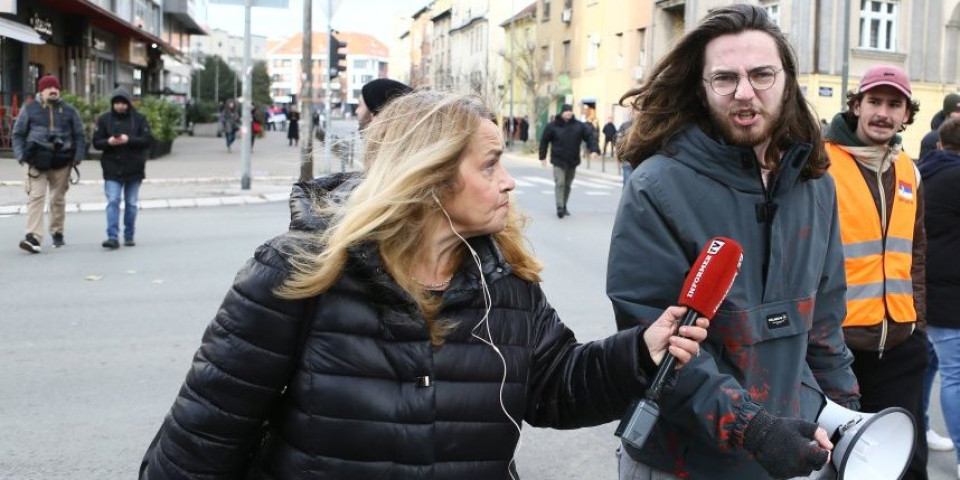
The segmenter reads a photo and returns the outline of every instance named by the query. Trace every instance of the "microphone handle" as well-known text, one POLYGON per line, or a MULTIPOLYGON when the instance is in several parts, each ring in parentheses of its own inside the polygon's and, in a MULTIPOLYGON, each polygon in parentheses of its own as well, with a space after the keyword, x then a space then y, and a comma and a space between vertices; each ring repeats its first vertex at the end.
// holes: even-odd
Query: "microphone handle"
MULTIPOLYGON (((662 362, 659 367, 656 375, 648 388, 646 397, 654 401, 659 400, 661 393, 668 376, 673 373, 677 360, 672 354, 667 351, 662 362)), ((699 313, 688 306, 688 310, 680 323, 680 327, 694 325, 699 313)))

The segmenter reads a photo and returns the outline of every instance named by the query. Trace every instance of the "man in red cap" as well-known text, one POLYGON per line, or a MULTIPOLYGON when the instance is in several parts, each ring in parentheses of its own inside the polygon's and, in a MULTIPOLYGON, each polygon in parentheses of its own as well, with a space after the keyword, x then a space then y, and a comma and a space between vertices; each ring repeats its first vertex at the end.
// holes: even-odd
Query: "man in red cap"
MULTIPOLYGON (((854 355, 853 370, 860 385, 861 411, 873 413, 889 407, 905 407, 919 423, 924 418, 923 397, 924 374, 928 360, 926 333, 924 205, 919 173, 909 155, 903 152, 899 133, 914 120, 920 104, 913 100, 910 82, 905 72, 896 66, 883 65, 870 68, 861 79, 858 91, 848 93, 848 110, 835 116, 825 132, 826 148, 831 161, 830 172, 836 183, 840 230, 844 251, 847 286, 846 300, 847 312, 843 325, 845 341, 854 355)), ((924 429, 918 424, 914 453, 904 479, 926 479, 927 444, 924 429)))
POLYGON ((54 246, 58 248, 64 245, 65 194, 69 186, 70 168, 80 163, 86 151, 83 123, 75 107, 62 102, 60 95, 60 85, 56 77, 48 75, 41 78, 38 83, 39 100, 24 106, 15 122, 12 138, 14 154, 20 164, 26 166, 26 189, 28 197, 26 236, 19 243, 19 248, 34 254, 41 252, 43 232, 44 208, 48 191, 50 196, 50 221, 49 228, 54 246))

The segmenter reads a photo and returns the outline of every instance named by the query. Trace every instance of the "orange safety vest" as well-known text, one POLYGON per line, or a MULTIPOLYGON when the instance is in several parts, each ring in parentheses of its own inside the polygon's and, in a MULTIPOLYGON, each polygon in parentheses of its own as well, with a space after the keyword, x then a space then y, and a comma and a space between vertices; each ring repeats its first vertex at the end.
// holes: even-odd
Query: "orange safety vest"
POLYGON ((825 146, 831 161, 830 171, 836 184, 841 235, 844 250, 847 285, 847 314, 843 327, 879 325, 887 315, 896 323, 916 322, 911 271, 913 251, 913 235, 917 211, 915 198, 919 181, 912 160, 902 151, 894 163, 896 188, 892 199, 885 199, 893 202, 892 210, 887 222, 887 236, 883 236, 878 208, 861 172, 852 156, 828 141, 825 146))

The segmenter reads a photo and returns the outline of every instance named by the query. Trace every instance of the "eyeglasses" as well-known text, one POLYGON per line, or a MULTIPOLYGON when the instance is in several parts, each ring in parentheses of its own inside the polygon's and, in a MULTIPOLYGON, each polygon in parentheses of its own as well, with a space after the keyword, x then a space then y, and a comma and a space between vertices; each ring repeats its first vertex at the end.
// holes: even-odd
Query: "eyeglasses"
MULTIPOLYGON (((728 96, 734 94, 738 87, 740 80, 743 76, 739 74, 730 72, 722 72, 714 74, 708 78, 703 78, 704 81, 708 82, 712 90, 719 96, 728 96)), ((784 70, 781 68, 776 68, 769 66, 757 68, 748 72, 746 75, 750 84, 755 91, 764 91, 770 89, 775 83, 777 74, 784 70)))

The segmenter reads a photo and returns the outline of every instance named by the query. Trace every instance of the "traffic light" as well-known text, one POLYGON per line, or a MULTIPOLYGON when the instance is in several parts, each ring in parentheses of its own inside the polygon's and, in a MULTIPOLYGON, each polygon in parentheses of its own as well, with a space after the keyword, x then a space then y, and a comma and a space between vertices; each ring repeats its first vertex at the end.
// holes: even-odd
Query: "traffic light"
POLYGON ((347 54, 346 49, 348 43, 339 41, 337 38, 331 35, 328 55, 329 63, 329 79, 333 80, 337 78, 340 72, 347 71, 346 62, 347 54), (343 52, 339 51, 344 48, 343 52), (344 63, 340 64, 342 60, 344 63))

